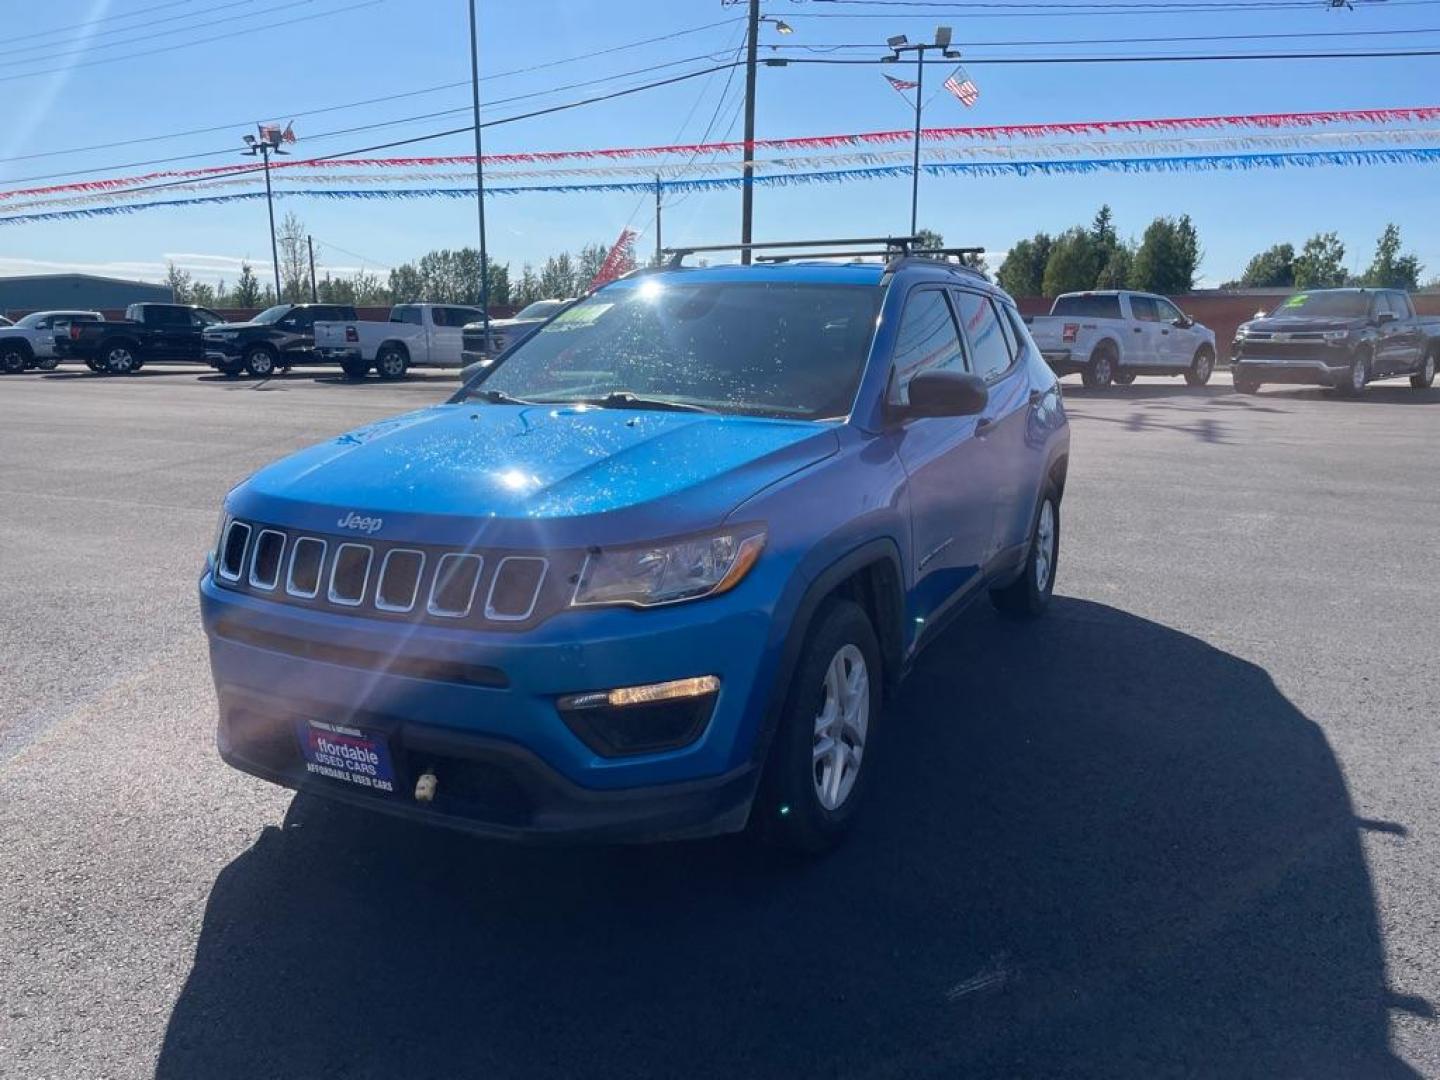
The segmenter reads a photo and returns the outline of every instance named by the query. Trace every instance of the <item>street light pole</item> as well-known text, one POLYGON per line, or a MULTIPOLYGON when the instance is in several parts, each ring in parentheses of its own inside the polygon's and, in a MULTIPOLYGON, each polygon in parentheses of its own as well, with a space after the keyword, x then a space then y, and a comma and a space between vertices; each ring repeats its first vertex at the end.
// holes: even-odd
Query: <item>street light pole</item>
POLYGON ((945 58, 959 60, 961 53, 950 48, 952 32, 948 26, 936 27, 935 42, 909 44, 905 35, 890 37, 887 42, 892 51, 890 55, 883 58, 883 62, 898 62, 900 55, 906 52, 915 52, 917 65, 914 108, 915 114, 912 168, 912 190, 910 232, 912 236, 918 232, 918 196, 922 126, 924 65, 927 51, 940 50, 945 58))
POLYGON ((262 140, 259 144, 263 160, 269 220, 270 236, 272 248, 272 263, 274 271, 275 289, 275 300, 277 304, 282 302, 282 297, 280 273, 273 208, 273 194, 271 185, 269 155, 271 149, 268 142, 262 140))
POLYGON ((484 188, 478 64, 478 40, 476 0, 469 0, 469 22, 472 80, 472 96, 474 135, 480 271, 480 303, 486 343, 488 348, 490 320, 488 305, 489 298, 488 257, 486 239, 486 220, 484 202, 484 188))

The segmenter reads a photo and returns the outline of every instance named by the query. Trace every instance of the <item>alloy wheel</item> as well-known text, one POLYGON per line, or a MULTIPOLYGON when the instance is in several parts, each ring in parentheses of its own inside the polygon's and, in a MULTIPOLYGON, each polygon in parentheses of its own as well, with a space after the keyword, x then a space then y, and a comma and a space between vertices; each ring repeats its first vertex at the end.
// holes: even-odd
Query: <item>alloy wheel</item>
POLYGON ((1047 498, 1042 505, 1036 528, 1035 584, 1038 591, 1043 594, 1048 586, 1054 561, 1056 534, 1056 516, 1053 502, 1047 498))
POLYGON ((830 811, 838 810, 850 796, 860 772, 868 727, 870 700, 869 676, 863 653, 855 644, 846 644, 837 651, 826 671, 822 706, 814 721, 813 768, 814 789, 821 806, 830 811))

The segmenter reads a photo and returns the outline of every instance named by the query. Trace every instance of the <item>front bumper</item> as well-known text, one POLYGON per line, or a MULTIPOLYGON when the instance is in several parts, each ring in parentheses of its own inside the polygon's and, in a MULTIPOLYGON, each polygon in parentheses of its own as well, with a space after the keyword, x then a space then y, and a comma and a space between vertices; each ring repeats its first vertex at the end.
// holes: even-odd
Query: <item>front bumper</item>
POLYGON ((203 360, 212 367, 236 366, 243 362, 243 350, 240 342, 236 340, 220 340, 207 338, 203 342, 203 360))
POLYGON ((1231 366, 1232 378, 1260 383, 1283 383, 1335 387, 1343 384, 1349 379, 1349 357, 1336 363, 1329 358, 1291 356, 1261 357, 1248 357, 1242 354, 1233 359, 1231 366))
POLYGON ((230 765, 275 783, 395 814, 506 839, 649 840, 709 835, 743 828, 758 780, 757 722, 769 695, 768 619, 722 597, 702 602, 708 610, 598 610, 557 615, 529 632, 456 631, 298 609, 217 588, 207 575, 201 582, 201 600, 220 706, 218 749, 230 765), (722 683, 707 724, 694 741, 677 749, 623 757, 601 757, 567 726, 555 704, 565 694, 700 675, 717 674, 722 683), (299 747, 296 724, 310 719, 346 723, 385 738, 397 777, 393 794, 367 790, 307 773, 299 747), (424 657, 428 664, 503 672, 503 680, 464 682, 418 676, 401 662, 424 657), (414 800, 415 781, 428 767, 439 780, 433 804, 414 800), (350 666, 336 646, 360 656, 391 657, 390 665, 350 666), (306 655, 286 642, 323 642, 327 652, 306 655))

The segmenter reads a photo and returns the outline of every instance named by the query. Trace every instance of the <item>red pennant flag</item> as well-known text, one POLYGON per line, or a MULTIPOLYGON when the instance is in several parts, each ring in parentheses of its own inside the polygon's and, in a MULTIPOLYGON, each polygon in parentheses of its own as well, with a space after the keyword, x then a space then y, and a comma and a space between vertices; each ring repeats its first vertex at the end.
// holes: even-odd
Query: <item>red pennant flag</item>
POLYGON ((632 230, 626 227, 609 251, 599 271, 590 283, 587 291, 591 291, 616 279, 625 271, 627 261, 631 260, 631 246, 637 234, 632 230))

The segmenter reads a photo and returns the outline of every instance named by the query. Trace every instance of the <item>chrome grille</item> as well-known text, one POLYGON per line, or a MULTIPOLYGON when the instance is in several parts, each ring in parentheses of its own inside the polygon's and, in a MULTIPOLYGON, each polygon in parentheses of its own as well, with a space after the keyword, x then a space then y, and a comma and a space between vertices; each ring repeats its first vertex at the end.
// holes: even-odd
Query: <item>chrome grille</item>
POLYGON ((324 537, 257 522, 229 522, 220 541, 214 581, 225 588, 304 607, 337 609, 380 618, 423 620, 443 625, 482 624, 520 630, 566 607, 584 552, 551 553, 549 558, 522 552, 454 550, 421 545, 324 537), (564 571, 558 574, 552 560, 558 560, 564 571))

